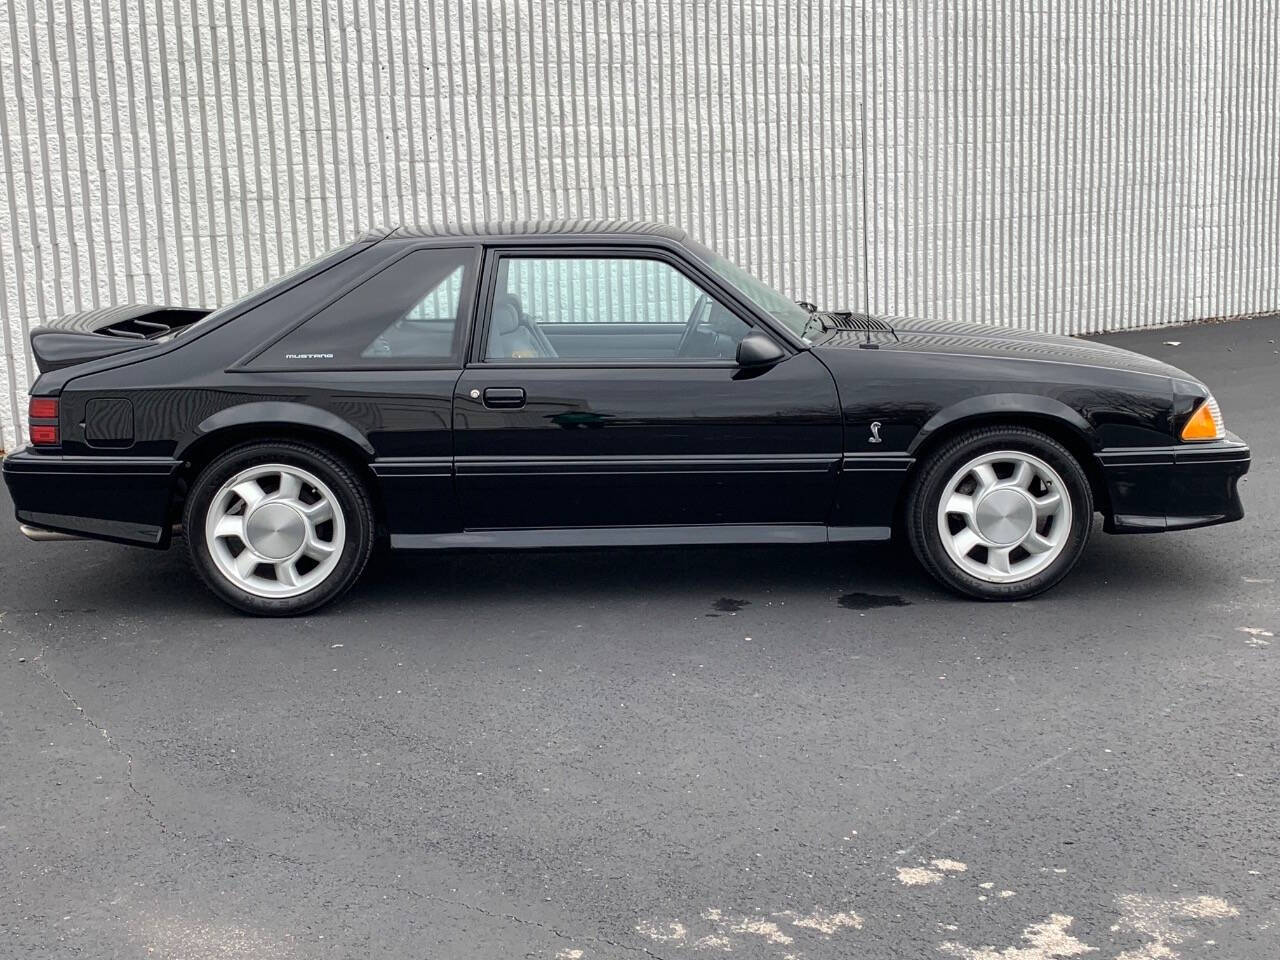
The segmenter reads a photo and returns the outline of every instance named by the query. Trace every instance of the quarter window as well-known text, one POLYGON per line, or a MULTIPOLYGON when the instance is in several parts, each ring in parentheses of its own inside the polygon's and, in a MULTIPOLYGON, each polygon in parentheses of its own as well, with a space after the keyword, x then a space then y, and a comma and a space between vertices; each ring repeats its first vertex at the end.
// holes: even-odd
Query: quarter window
POLYGON ((617 257, 573 257, 551 258, 510 256, 499 261, 485 354, 489 361, 608 360, 733 360, 739 342, 750 327, 668 262, 656 259, 617 257))
POLYGON ((426 249, 412 252, 359 285, 280 340, 261 355, 258 362, 288 368, 362 368, 447 362, 459 357, 462 310, 475 256, 471 249, 426 249))

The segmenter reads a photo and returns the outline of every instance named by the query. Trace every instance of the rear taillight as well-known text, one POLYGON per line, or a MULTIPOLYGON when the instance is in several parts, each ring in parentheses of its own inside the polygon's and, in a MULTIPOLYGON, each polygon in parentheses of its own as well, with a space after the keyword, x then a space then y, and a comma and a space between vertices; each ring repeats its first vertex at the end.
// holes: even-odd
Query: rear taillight
POLYGON ((59 414, 59 402, 57 397, 31 397, 29 403, 29 434, 32 445, 56 445, 60 443, 58 420, 59 414))
POLYGON ((29 418, 34 419, 57 419, 59 412, 59 403, 57 397, 31 397, 29 404, 29 418))

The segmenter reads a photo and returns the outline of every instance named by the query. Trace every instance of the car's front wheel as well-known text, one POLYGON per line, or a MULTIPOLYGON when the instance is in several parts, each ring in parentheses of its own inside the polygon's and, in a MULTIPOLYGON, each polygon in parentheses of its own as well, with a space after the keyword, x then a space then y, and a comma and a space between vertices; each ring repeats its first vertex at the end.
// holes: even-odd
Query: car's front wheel
POLYGON ((959 593, 981 599, 1022 600, 1047 590, 1065 577, 1080 557, 1092 528, 1093 500, 1088 478, 1072 454, 1052 437, 1024 427, 986 427, 961 434, 942 446, 922 465, 906 507, 907 534, 918 558, 935 579, 959 593))
POLYGON ((198 474, 189 492, 182 522, 195 569, 216 594, 238 609, 255 615, 286 616, 307 612, 335 599, 354 583, 368 560, 373 538, 373 511, 364 485, 342 460, 309 445, 290 442, 259 442, 235 448, 216 458, 198 474))

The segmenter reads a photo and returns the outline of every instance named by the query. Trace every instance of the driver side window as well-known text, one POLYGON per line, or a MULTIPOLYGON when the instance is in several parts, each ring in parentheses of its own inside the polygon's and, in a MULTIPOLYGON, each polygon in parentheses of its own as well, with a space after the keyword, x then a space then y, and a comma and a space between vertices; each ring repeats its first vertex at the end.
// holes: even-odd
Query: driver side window
POLYGON ((496 290, 490 313, 486 358, 491 361, 582 360, 678 360, 734 359, 738 342, 751 328, 671 265, 658 259, 627 257, 537 257, 505 256, 499 263, 496 290))

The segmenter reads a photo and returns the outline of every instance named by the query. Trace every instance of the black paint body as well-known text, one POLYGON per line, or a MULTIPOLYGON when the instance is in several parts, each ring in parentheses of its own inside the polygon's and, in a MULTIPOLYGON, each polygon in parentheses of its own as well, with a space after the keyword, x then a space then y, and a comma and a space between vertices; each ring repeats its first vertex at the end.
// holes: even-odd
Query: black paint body
POLYGON ((1061 439, 1084 464, 1109 531, 1140 532, 1206 525, 1242 517, 1236 482, 1249 468, 1249 449, 1235 437, 1208 443, 1180 443, 1179 430, 1207 389, 1175 368, 1132 353, 1072 339, 978 326, 890 319, 886 330, 819 333, 806 342, 755 309, 744 295, 716 279, 678 231, 641 225, 563 224, 541 227, 499 227, 454 234, 400 230, 370 234, 173 339, 122 343, 80 314, 43 335, 44 372, 31 393, 60 397, 60 447, 18 449, 3 461, 19 519, 32 526, 164 547, 193 473, 228 445, 255 437, 304 437, 326 445, 364 467, 393 547, 416 547, 816 541, 888 538, 914 467, 938 442, 966 427, 998 422, 1033 425, 1061 439), (654 255, 667 260, 784 349, 783 360, 747 370, 731 360, 655 362, 482 361, 495 251, 533 247, 654 255), (275 370, 257 358, 265 347, 409 251, 442 246, 467 248, 475 261, 462 297, 469 326, 451 363, 362 370, 275 370), (522 406, 501 405, 521 392, 522 406))

